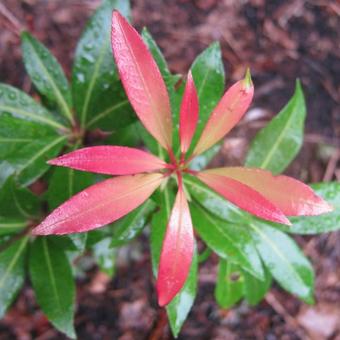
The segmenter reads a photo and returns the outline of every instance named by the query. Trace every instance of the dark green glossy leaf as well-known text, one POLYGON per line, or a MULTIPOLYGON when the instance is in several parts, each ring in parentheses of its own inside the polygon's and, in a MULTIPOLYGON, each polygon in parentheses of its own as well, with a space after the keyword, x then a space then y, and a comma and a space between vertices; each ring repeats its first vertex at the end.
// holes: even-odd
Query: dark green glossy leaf
POLYGON ((33 143, 23 146, 14 154, 8 155, 6 160, 15 171, 15 176, 19 184, 26 186, 32 183, 47 171, 50 166, 47 163, 48 160, 57 156, 59 152, 66 142, 66 136, 60 136, 56 135, 38 139, 33 143))
POLYGON ((111 277, 113 276, 115 272, 115 268, 116 254, 117 250, 116 249, 112 249, 111 244, 111 238, 104 238, 93 246, 93 252, 94 258, 99 267, 101 271, 105 273, 109 276, 111 277))
POLYGON ((225 308, 230 308, 235 304, 242 298, 243 294, 244 280, 242 272, 239 266, 223 259, 220 259, 219 263, 219 267, 217 280, 215 290, 215 296, 216 300, 220 307, 225 308))
POLYGON ((35 122, 26 121, 9 115, 2 115, 0 118, 0 159, 3 160, 7 158, 7 155, 11 155, 19 150, 24 146, 29 145, 35 143, 37 139, 45 138, 45 137, 57 135, 52 128, 39 124, 35 122))
POLYGON ((192 73, 195 84, 196 85, 200 108, 199 113, 199 120, 196 131, 192 141, 192 145, 191 150, 195 146, 208 119, 212 111, 222 96, 224 89, 225 76, 221 53, 220 45, 217 43, 213 43, 196 58, 191 68, 192 73))
POLYGON ((247 221, 248 215, 235 206, 215 192, 209 188, 203 183, 194 177, 190 176, 184 178, 184 182, 191 195, 195 198, 196 201, 211 213, 217 216, 222 219, 232 222, 239 223, 247 221))
POLYGON ((300 234, 315 234, 328 232, 333 231, 340 229, 340 182, 328 182, 322 183, 312 184, 311 186, 316 193, 322 197, 329 203, 333 206, 334 210, 329 213, 317 216, 305 217, 293 217, 290 219, 293 225, 288 230, 288 232, 300 234))
POLYGON ((244 283, 244 293, 246 301, 251 305, 257 305, 264 297, 270 288, 272 283, 272 279, 271 274, 267 271, 269 270, 265 269, 265 278, 263 281, 258 279, 245 271, 243 271, 244 283))
POLYGON ((192 216, 193 224, 196 230, 202 239, 207 245, 210 248, 222 258, 240 265, 244 269, 261 279, 262 279, 264 274, 261 261, 256 250, 252 240, 247 230, 240 225, 231 224, 226 221, 219 219, 200 206, 195 202, 192 201, 190 205, 190 209, 192 216))
POLYGON ((179 293, 175 297, 166 308, 170 326, 172 333, 175 338, 177 337, 191 309, 195 299, 197 292, 197 281, 198 267, 197 254, 195 249, 193 257, 192 263, 188 277, 183 287, 179 293))
POLYGON ((123 0, 105 0, 92 17, 86 27, 78 44, 75 55, 72 79, 72 88, 75 107, 78 114, 81 125, 90 128, 94 128, 98 127, 110 131, 116 128, 125 126, 132 122, 135 118, 131 108, 120 83, 118 74, 113 59, 110 41, 112 11, 115 9, 119 10, 122 15, 126 16, 130 15, 129 1, 123 0))
POLYGON ((174 202, 174 196, 167 186, 165 187, 160 196, 160 210, 156 213, 153 214, 151 223, 150 238, 150 248, 153 272, 155 277, 157 277, 159 261, 160 257, 163 240, 165 236, 166 229, 171 212, 172 206, 174 202))
POLYGON ((32 98, 21 91, 11 86, 3 84, 0 84, 0 118, 5 115, 9 115, 28 121, 34 122, 48 126, 58 130, 66 130, 67 128, 60 123, 55 116, 54 116, 32 98))
POLYGON ((7 217, 20 217, 30 219, 38 216, 40 212, 40 204, 39 200, 32 192, 27 189, 23 188, 18 188, 13 178, 10 176, 4 184, 0 191, 0 216, 7 217))
POLYGON ((77 193, 81 191, 91 185, 95 183, 95 176, 91 173, 73 170, 73 169, 62 167, 56 167, 53 169, 53 173, 49 182, 49 186, 47 194, 47 198, 50 210, 54 209, 77 193))
POLYGON ((56 104, 63 116, 67 118, 70 122, 74 121, 71 110, 72 106, 72 100, 71 93, 68 82, 60 65, 56 59, 47 48, 31 35, 27 32, 23 32, 21 35, 23 58, 26 69, 38 91, 43 95, 51 102, 56 104))
POLYGON ((113 229, 112 234, 112 240, 111 245, 115 247, 122 245, 132 240, 140 234, 146 224, 151 212, 155 210, 156 205, 153 201, 149 199, 142 205, 112 225, 113 229))
POLYGON ((314 279, 314 272, 310 263, 294 241, 284 233, 279 230, 261 222, 248 223, 249 231, 264 262, 269 271, 277 282, 285 289, 289 292, 297 296, 307 303, 313 303, 314 279))
POLYGON ((0 236, 15 233, 20 231, 26 227, 27 223, 25 219, 21 218, 8 218, 0 217, 0 236))
POLYGON ((43 237, 39 237, 34 242, 31 248, 30 265, 30 276, 38 303, 48 318, 55 327, 66 334, 71 338, 75 338, 74 325, 73 327, 75 295, 75 285, 70 264, 64 252, 56 247, 54 243, 43 237))
POLYGON ((174 90, 174 86, 178 81, 181 77, 178 75, 172 75, 169 69, 166 61, 160 49, 151 35, 147 28, 143 28, 142 35, 142 37, 145 43, 148 47, 154 58, 159 68, 161 73, 169 92, 173 92, 174 90))
POLYGON ((14 243, 9 247, 0 253, 0 319, 3 317, 7 309, 13 301, 17 294, 21 288, 24 282, 25 274, 25 262, 26 246, 28 241, 28 237, 25 237, 14 243))
POLYGON ((302 146, 304 133, 304 126, 306 111, 305 101, 300 82, 297 81, 294 95, 283 109, 272 119, 270 123, 257 134, 251 144, 246 160, 246 166, 266 169, 276 174, 283 172, 296 156, 302 146))
POLYGON ((118 129, 116 130, 105 139, 104 144, 119 145, 131 147, 135 147, 140 145, 142 141, 141 142, 141 137, 139 136, 137 124, 139 124, 140 123, 136 122, 124 128, 118 129))

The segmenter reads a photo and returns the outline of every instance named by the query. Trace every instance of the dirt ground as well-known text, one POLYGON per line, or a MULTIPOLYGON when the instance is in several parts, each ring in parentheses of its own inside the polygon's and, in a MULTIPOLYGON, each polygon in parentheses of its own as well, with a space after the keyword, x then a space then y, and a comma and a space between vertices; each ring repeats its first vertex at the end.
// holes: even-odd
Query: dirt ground
MULTIPOLYGON (((299 156, 288 170, 289 174, 308 182, 340 180, 340 52, 339 43, 340 21, 340 6, 338 1, 317 1, 295 0, 285 1, 237 0, 134 0, 133 5, 133 22, 138 29, 147 26, 162 49, 172 71, 185 74, 197 54, 216 39, 221 43, 228 84, 241 78, 246 67, 250 65, 255 86, 255 98, 252 108, 252 118, 245 121, 226 139, 221 152, 214 162, 218 164, 241 164, 250 138, 287 102, 293 91, 295 78, 300 78, 306 95, 308 111, 305 143, 299 156)), ((316 304, 312 306, 305 305, 275 286, 259 306, 253 309, 242 303, 232 310, 220 310, 214 301, 213 294, 217 261, 213 256, 201 266, 198 297, 178 339, 340 339, 340 232, 314 237, 295 237, 316 268, 316 304)), ((119 253, 117 273, 112 280, 97 271, 88 257, 83 260, 87 273, 79 279, 76 327, 80 339, 171 339, 165 312, 157 306, 146 235, 119 253)), ((32 85, 22 65, 17 28, 25 25, 54 53, 69 76, 76 42, 87 19, 99 2, 95 0, 3 0, 0 4, 0 80, 31 92, 32 85), (2 16, 7 10, 7 19, 12 13, 11 23, 2 16)), ((50 326, 35 304, 32 290, 27 286, 8 314, 0 323, 0 339, 64 339, 61 335, 50 326)))

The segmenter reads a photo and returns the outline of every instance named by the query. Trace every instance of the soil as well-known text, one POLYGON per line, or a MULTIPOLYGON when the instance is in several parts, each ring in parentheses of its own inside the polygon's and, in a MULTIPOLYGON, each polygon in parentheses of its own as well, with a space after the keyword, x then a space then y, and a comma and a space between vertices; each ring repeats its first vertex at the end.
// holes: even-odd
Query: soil
MULTIPOLYGON (((251 137, 287 102, 293 91, 296 77, 301 79, 307 100, 308 111, 305 142, 302 151, 288 170, 289 174, 306 181, 340 180, 340 86, 340 51, 339 47, 340 17, 340 2, 327 0, 310 1, 302 0, 278 1, 252 0, 237 1, 227 0, 134 0, 132 4, 134 25, 139 29, 146 25, 162 49, 172 71, 183 74, 187 72, 195 56, 215 40, 220 41, 227 75, 228 85, 241 78, 247 65, 251 68, 256 91, 251 114, 226 140, 215 164, 241 164, 251 137)), ((231 310, 222 310, 217 307, 213 296, 217 259, 213 256, 200 267, 199 293, 193 309, 178 339, 340 339, 340 232, 313 237, 295 237, 316 268, 316 305, 307 306, 274 285, 264 301, 253 309, 244 303, 231 310)), ((75 324, 79 339, 171 339, 165 312, 157 306, 151 270, 147 236, 143 236, 120 252, 116 275, 111 279, 98 271, 87 257, 83 261, 87 271, 78 281, 77 310, 75 324)), ((32 93, 32 85, 23 68, 17 30, 23 26, 27 27, 56 55, 69 77, 71 70, 71 63, 76 43, 87 19, 100 2, 96 0, 45 1, 41 0, 3 0, 0 4, 0 80, 32 93), (5 9, 14 15, 10 22, 2 15, 5 9)), ((54 330, 36 305, 32 291, 28 283, 8 314, 0 323, 0 339, 64 339, 63 335, 54 330)))

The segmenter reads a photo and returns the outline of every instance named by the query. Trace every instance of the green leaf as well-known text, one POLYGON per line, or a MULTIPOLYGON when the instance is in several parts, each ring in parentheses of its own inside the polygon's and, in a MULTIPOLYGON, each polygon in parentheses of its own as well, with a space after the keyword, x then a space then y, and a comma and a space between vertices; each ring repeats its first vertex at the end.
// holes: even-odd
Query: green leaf
POLYGON ((142 205, 118 221, 113 224, 112 237, 111 246, 116 247, 127 243, 132 240, 140 234, 146 224, 151 212, 155 210, 156 205, 153 201, 149 199, 142 205))
POLYGON ((26 121, 36 122, 37 123, 54 128, 55 129, 64 131, 68 129, 58 121, 57 117, 53 116, 50 112, 40 105, 32 98, 21 91, 11 86, 3 84, 0 84, 0 117, 8 115, 22 119, 26 121))
POLYGON ((141 142, 141 138, 139 135, 137 126, 138 122, 136 122, 124 128, 118 129, 116 130, 105 139, 104 144, 119 145, 125 146, 132 147, 140 146, 141 142))
POLYGON ((174 202, 174 196, 167 186, 165 187, 160 196, 160 210, 156 213, 153 214, 151 223, 150 238, 150 248, 152 265, 152 269, 155 277, 157 277, 159 262, 163 241, 165 235, 166 229, 171 212, 172 206, 174 202))
POLYGON ((109 276, 111 277, 114 275, 115 271, 116 254, 117 250, 111 248, 111 238, 105 238, 93 245, 93 252, 94 258, 99 267, 101 271, 105 273, 109 276))
POLYGON ((193 223, 195 229, 206 244, 210 248, 222 258, 240 265, 245 270, 246 270, 260 279, 262 279, 264 274, 261 261, 249 233, 240 225, 230 224, 226 221, 219 219, 201 207, 195 202, 191 201, 190 207, 193 223))
POLYGON ((25 219, 15 218, 8 218, 0 217, 0 236, 14 233, 18 232, 25 228, 27 225, 27 223, 25 219))
POLYGON ((174 337, 177 338, 178 335, 191 309, 194 302, 197 292, 197 280, 198 268, 197 253, 195 249, 193 257, 192 263, 188 277, 184 285, 181 290, 170 303, 166 308, 171 330, 174 337))
POLYGON ((262 259, 269 271, 275 279, 284 289, 300 298, 307 303, 313 303, 314 277, 313 267, 294 241, 284 233, 266 224, 258 222, 248 224, 250 234, 254 241, 262 259))
POLYGON ((8 155, 6 160, 15 171, 15 176, 19 184, 26 186, 32 183, 47 171, 50 166, 47 163, 48 160, 56 157, 66 142, 67 137, 55 135, 39 139, 29 145, 25 145, 14 154, 8 155))
POLYGON ((266 268, 265 270, 265 280, 263 281, 258 279, 245 271, 243 271, 244 283, 244 292, 245 298, 248 303, 253 306, 258 304, 264 297, 270 288, 272 283, 272 278, 270 274, 266 268))
POLYGON ((110 41, 112 12, 115 8, 123 15, 127 17, 130 13, 129 1, 123 0, 106 0, 97 10, 90 20, 86 27, 78 44, 75 55, 72 79, 72 88, 75 106, 82 127, 94 128, 98 127, 107 130, 111 130, 125 126, 133 121, 135 117, 120 83, 118 74, 113 59, 110 41))
POLYGON ((73 170, 73 169, 61 167, 56 167, 53 169, 53 173, 50 179, 49 184, 47 195, 47 200, 49 205, 50 211, 54 209, 77 193, 81 191, 91 185, 95 183, 95 176, 91 173, 73 170))
POLYGON ((216 216, 227 221, 232 222, 239 223, 247 221, 248 215, 244 213, 238 208, 222 197, 214 191, 209 188, 199 180, 193 177, 186 177, 184 178, 184 182, 191 195, 195 198, 196 201, 211 213, 216 216))
POLYGON ((215 290, 215 296, 216 300, 220 307, 225 308, 229 308, 236 304, 243 296, 244 280, 242 272, 239 266, 223 259, 219 259, 219 267, 216 285, 215 290))
POLYGON ((14 177, 9 177, 2 187, 0 191, 0 216, 7 217, 21 217, 29 219, 39 216, 40 208, 40 203, 38 197, 33 194, 32 192, 27 189, 23 188, 18 188, 13 178, 14 177))
POLYGON ((56 247, 54 243, 43 237, 39 237, 34 242, 31 249, 30 264, 30 276, 34 290, 38 303, 52 324, 59 330, 71 338, 75 338, 75 333, 73 324, 74 314, 75 292, 75 285, 70 264, 64 252, 56 247))
POLYGON ((207 167, 208 165, 216 155, 217 155, 221 148, 221 144, 216 144, 206 151, 194 158, 190 163, 190 169, 197 171, 199 171, 207 167))
POLYGON ((9 247, 0 253, 0 319, 3 317, 7 309, 13 301, 19 291, 23 285, 25 276, 25 260, 26 246, 28 241, 28 237, 25 237, 14 243, 9 247))
POLYGON ((195 146, 212 111, 222 96, 224 90, 225 76, 220 45, 216 42, 212 44, 196 58, 191 68, 193 77, 196 87, 199 100, 200 109, 199 112, 199 120, 190 150, 195 146))
POLYGON ((50 136, 56 135, 55 131, 49 127, 33 122, 26 121, 10 116, 2 115, 0 118, 0 159, 6 159, 8 155, 11 155, 21 149, 22 147, 36 142, 36 140, 50 136))
POLYGON ((286 106, 272 119, 270 123, 257 134, 252 142, 246 158, 245 165, 249 167, 255 167, 269 170, 275 174, 283 172, 296 156, 300 149, 303 143, 304 130, 304 126, 306 111, 305 101, 300 82, 297 79, 295 93, 286 106))
POLYGON ((71 111, 72 105, 72 100, 71 93, 68 82, 60 65, 56 59, 47 48, 31 35, 27 32, 23 32, 21 35, 23 58, 26 69, 38 91, 50 101, 56 104, 63 115, 72 123, 74 123, 74 119, 71 111))
POLYGON ((340 182, 326 182, 324 183, 319 183, 310 185, 315 191, 318 195, 322 197, 333 206, 334 210, 332 212, 317 216, 295 217, 290 218, 293 225, 288 230, 288 232, 300 234, 315 234, 328 232, 333 231, 340 229, 340 182))
POLYGON ((160 49, 148 30, 148 29, 144 27, 142 31, 142 37, 144 41, 151 53, 159 68, 166 85, 168 89, 168 91, 173 92, 174 90, 174 86, 178 81, 181 77, 178 75, 172 75, 169 69, 166 61, 160 49))

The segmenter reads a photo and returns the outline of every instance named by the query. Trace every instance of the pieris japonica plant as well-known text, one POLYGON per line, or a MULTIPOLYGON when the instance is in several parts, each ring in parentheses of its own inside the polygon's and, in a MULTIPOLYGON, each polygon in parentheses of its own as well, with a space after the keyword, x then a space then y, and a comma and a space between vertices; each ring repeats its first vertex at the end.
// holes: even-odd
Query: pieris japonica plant
POLYGON ((278 115, 256 136, 249 149, 245 166, 203 169, 217 152, 222 139, 242 118, 251 104, 254 88, 249 71, 223 94, 224 76, 219 45, 214 43, 196 59, 186 77, 180 82, 178 76, 171 74, 159 49, 146 29, 141 37, 125 18, 129 13, 127 2, 106 0, 92 18, 77 47, 72 78, 72 92, 58 63, 46 48, 27 32, 22 33, 22 44, 25 66, 46 108, 18 90, 6 85, 0 85, 0 233, 0 317, 4 313, 23 284, 25 275, 25 260, 28 255, 30 278, 38 303, 51 322, 70 337, 74 337, 73 319, 75 300, 75 291, 71 263, 86 249, 91 250, 101 269, 112 275, 114 249, 136 237, 148 225, 153 269, 159 306, 166 307, 172 332, 177 336, 193 304, 196 295, 198 263, 214 253, 220 259, 215 294, 217 302, 222 308, 229 308, 243 298, 251 305, 258 303, 269 290, 273 277, 285 290, 312 304, 314 275, 311 264, 287 233, 312 234, 339 229, 339 213, 333 209, 339 206, 339 183, 320 183, 310 187, 294 178, 280 175, 295 157, 302 144, 305 106, 301 85, 297 82, 294 96, 278 115), (37 184, 47 183, 47 191, 37 196, 32 191, 37 184), (198 255, 197 240, 205 246, 205 251, 198 255))

